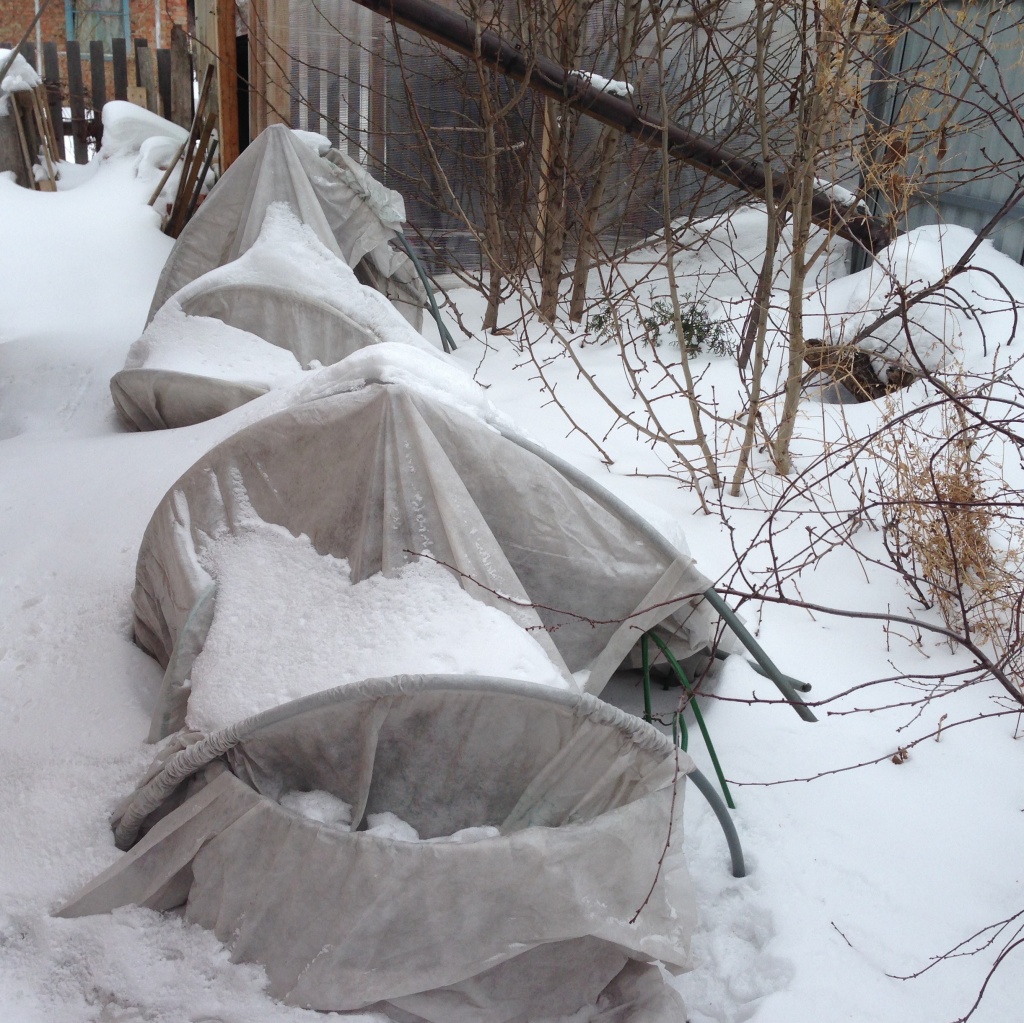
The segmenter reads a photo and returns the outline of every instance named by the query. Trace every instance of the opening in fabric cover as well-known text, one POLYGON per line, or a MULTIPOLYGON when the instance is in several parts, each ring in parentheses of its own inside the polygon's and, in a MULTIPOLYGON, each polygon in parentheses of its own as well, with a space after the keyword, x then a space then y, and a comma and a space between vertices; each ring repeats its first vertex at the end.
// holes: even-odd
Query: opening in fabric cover
POLYGON ((376 1007, 433 1023, 491 1023, 570 1014, 602 997, 647 1004, 642 1015, 624 1009, 614 1019, 671 1023, 683 1018, 681 1002, 648 967, 641 995, 621 993, 625 973, 635 988, 637 963, 659 960, 674 969, 685 968, 694 921, 693 896, 681 852, 683 780, 693 763, 656 729, 592 697, 557 691, 514 680, 439 676, 405 676, 364 682, 312 696, 240 723, 181 751, 136 792, 120 823, 151 823, 151 829, 122 860, 73 898, 60 912, 67 917, 105 911, 130 902, 162 910, 184 903, 186 918, 214 930, 238 961, 257 961, 267 968, 271 994, 289 1003, 328 1011, 376 1007), (329 793, 350 805, 355 829, 370 815, 387 811, 410 823, 425 840, 484 825, 500 833, 475 841, 401 841, 358 830, 345 831, 307 819, 278 803, 284 793, 314 790, 329 793), (166 816, 159 815, 179 798, 184 781, 189 796, 166 816))

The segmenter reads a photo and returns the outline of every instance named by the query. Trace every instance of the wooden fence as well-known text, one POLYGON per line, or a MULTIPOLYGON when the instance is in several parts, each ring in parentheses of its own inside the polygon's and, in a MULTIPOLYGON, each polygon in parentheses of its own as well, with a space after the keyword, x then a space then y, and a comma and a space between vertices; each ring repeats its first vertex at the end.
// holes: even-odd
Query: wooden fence
MULTIPOLYGON (((111 99, 132 101, 185 128, 190 127, 193 116, 193 72, 186 34, 176 26, 172 33, 172 46, 168 49, 151 49, 145 39, 132 40, 113 39, 109 55, 102 42, 92 41, 85 55, 79 42, 68 40, 63 53, 56 42, 45 42, 42 48, 42 68, 50 116, 57 134, 73 139, 74 162, 85 164, 102 140, 102 108, 111 99)), ((20 52, 31 65, 36 66, 35 46, 25 43, 20 52)))

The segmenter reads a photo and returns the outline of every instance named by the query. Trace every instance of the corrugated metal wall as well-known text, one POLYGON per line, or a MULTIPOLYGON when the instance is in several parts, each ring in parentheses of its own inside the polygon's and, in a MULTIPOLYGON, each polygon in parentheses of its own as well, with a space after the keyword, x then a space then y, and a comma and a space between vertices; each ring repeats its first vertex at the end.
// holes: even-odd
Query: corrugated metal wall
MULTIPOLYGON (((958 3, 947 1, 939 5, 907 4, 901 10, 900 19, 913 25, 890 58, 892 77, 902 83, 888 89, 880 109, 883 121, 895 127, 922 116, 922 126, 908 139, 907 181, 920 180, 922 190, 913 196, 906 227, 952 222, 978 232, 1006 201, 1024 171, 1024 1, 958 3)), ((1005 216, 991 237, 997 249, 1024 263, 1024 207, 1019 205, 1005 216)))
MULTIPOLYGON (((405 194, 412 238, 421 237, 425 256, 438 263, 451 258, 474 270, 481 262, 474 232, 482 230, 484 185, 479 76, 473 63, 400 28, 396 33, 390 23, 347 0, 292 0, 289 7, 288 80, 291 126, 321 133, 370 165, 387 184, 405 194)), ((599 220, 603 243, 612 248, 643 237, 664 226, 660 155, 622 138, 599 220)), ((525 92, 502 120, 498 129, 498 202, 505 226, 529 226, 532 208, 537 204, 541 128, 538 101, 525 92)), ((569 256, 580 210, 589 192, 600 124, 569 113, 570 155, 566 189, 570 225, 569 256)), ((671 165, 670 206, 674 216, 714 213, 735 199, 736 192, 682 165, 671 165)), ((614 0, 601 0, 589 8, 588 27, 583 38, 581 66, 610 76, 615 65, 611 40, 622 5, 614 0)), ((498 76, 486 76, 493 102, 508 104, 518 87, 498 76)), ((687 80, 685 54, 677 54, 672 66, 677 82, 687 80)), ((636 60, 635 73, 651 75, 650 61, 636 60)), ((695 108, 694 123, 707 121, 703 108, 695 108)), ((522 251, 530 243, 522 238, 508 242, 522 251)))

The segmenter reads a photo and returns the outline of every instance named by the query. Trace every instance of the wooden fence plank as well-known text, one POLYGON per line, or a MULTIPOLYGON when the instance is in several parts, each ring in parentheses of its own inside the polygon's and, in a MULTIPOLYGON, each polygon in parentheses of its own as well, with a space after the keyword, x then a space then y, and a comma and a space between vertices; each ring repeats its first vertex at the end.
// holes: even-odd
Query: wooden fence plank
POLYGON ((155 60, 153 52, 149 46, 147 41, 135 39, 135 51, 137 75, 137 85, 145 90, 145 107, 153 113, 159 113, 159 98, 157 88, 155 60))
POLYGON ((114 38, 112 42, 112 54, 114 98, 118 100, 128 100, 128 76, 127 43, 124 38, 114 38))
POLYGON ((91 129, 98 149, 101 145, 103 129, 102 120, 102 111, 106 101, 105 53, 103 42, 94 40, 90 44, 91 97, 94 114, 91 129))
POLYGON ((171 121, 171 54, 169 49, 157 49, 156 54, 157 88, 159 99, 159 114, 171 121))
POLYGON ((68 78, 69 103, 72 115, 71 122, 75 161, 77 165, 88 163, 87 124, 85 112, 85 94, 81 63, 80 44, 74 40, 68 40, 66 44, 66 54, 68 78))
POLYGON ((19 51, 20 55, 34 68, 36 67, 36 53, 35 44, 26 41, 21 47, 19 51))
POLYGON ((142 86, 140 61, 138 59, 138 50, 142 47, 148 47, 148 39, 136 37, 132 41, 132 52, 135 59, 135 73, 134 84, 137 86, 142 86))
POLYGON ((91 91, 92 105, 98 116, 101 112, 106 102, 105 50, 103 42, 94 40, 89 44, 91 71, 91 91))
POLYGON ((192 67, 188 46, 188 38, 186 32, 179 25, 173 25, 172 30, 170 60, 170 82, 171 104, 169 117, 174 123, 186 128, 190 127, 193 117, 192 67))
POLYGON ((62 92, 58 46, 53 42, 45 42, 43 46, 43 56, 44 78, 47 88, 47 104, 58 145, 58 155, 61 159, 65 158, 64 142, 65 132, 62 108, 62 92))

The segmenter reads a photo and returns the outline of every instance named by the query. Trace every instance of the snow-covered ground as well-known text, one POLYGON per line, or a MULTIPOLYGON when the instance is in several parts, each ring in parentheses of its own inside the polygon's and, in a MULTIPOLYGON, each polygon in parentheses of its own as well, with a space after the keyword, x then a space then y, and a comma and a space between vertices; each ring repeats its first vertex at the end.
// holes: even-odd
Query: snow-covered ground
MULTIPOLYGON (((153 756, 144 739, 162 671, 131 642, 130 594, 142 531, 163 493, 200 455, 246 420, 245 407, 199 427, 127 434, 116 421, 107 385, 141 331, 159 271, 171 247, 146 203, 154 186, 152 166, 137 176, 130 151, 71 179, 78 186, 55 194, 32 193, 0 179, 0 688, 0 1018, 11 1023, 258 1023, 325 1018, 269 1000, 260 968, 233 964, 215 937, 176 918, 136 909, 72 920, 54 919, 50 911, 118 857, 106 818, 133 786, 153 756)), ((1024 843, 1024 785, 1016 714, 972 720, 995 709, 996 683, 982 683, 918 709, 895 705, 920 696, 912 680, 967 664, 945 646, 872 620, 830 616, 768 603, 743 610, 782 670, 813 683, 820 722, 808 725, 777 700, 773 688, 733 659, 705 712, 737 804, 735 816, 751 870, 746 879, 731 878, 723 834, 695 791, 688 794, 686 845, 701 915, 692 971, 677 980, 693 1023, 947 1022, 968 1011, 1006 934, 978 955, 948 959, 915 980, 901 980, 977 931, 1024 909, 1024 889, 1015 853, 1024 843), (904 763, 889 759, 901 747, 935 730, 946 714, 942 736, 914 745, 904 763), (902 675, 904 680, 857 689, 864 682, 902 675)), ((487 386, 490 401, 526 432, 590 473, 675 540, 684 537, 704 573, 730 583, 736 554, 760 535, 778 480, 762 473, 741 498, 722 497, 715 514, 704 514, 663 453, 614 423, 614 416, 548 333, 527 319, 532 359, 519 335, 462 340, 453 360, 487 386), (613 464, 568 423, 539 384, 538 366, 613 464)), ((908 612, 914 606, 894 573, 875 569, 844 546, 810 564, 796 582, 804 601, 852 610, 908 612)), ((756 250, 756 211, 735 219, 729 245, 718 235, 683 267, 695 292, 740 323, 748 268, 724 274, 736 256, 756 250)), ((870 429, 883 408, 806 403, 797 428, 797 460, 805 466, 827 440, 870 429)), ((1020 1018, 1024 981, 1013 956, 994 976, 974 1020, 1003 1023, 1020 1018)), ((614 345, 576 347, 589 372, 623 408, 637 408, 614 345)), ((702 355, 691 364, 727 418, 738 409, 734 363, 702 355)), ((791 503, 780 550, 821 526, 827 513, 805 498, 791 503)), ((870 280, 833 280, 831 301, 855 313, 875 294, 870 280)), ((1024 271, 988 248, 975 260, 1000 276, 1024 300, 1024 271)), ((450 293, 468 327, 479 326, 484 307, 478 296, 460 289, 450 293)), ((915 273, 934 271, 937 238, 922 238, 915 273)), ((659 402, 672 429, 686 423, 683 403, 659 402)), ((880 536, 867 524, 857 540, 867 554, 880 554, 880 536)), ((1000 353, 970 342, 976 368, 1000 353)), ((1010 314, 995 311, 989 341, 1010 314)), ((690 750, 710 775, 699 738, 690 750)), ((755 546, 749 571, 765 569, 755 546)), ((902 400, 921 400, 920 384, 902 400)))

